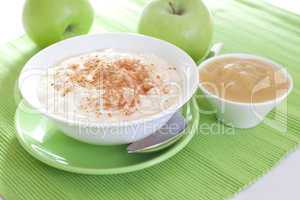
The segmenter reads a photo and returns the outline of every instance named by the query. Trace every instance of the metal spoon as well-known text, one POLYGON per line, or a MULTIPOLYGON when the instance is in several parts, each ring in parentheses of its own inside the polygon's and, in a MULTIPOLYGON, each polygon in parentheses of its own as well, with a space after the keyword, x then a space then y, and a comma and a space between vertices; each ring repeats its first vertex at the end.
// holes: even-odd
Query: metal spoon
POLYGON ((174 143, 179 139, 182 137, 184 131, 182 131, 186 128, 187 124, 185 120, 179 112, 176 112, 172 117, 164 126, 153 134, 143 139, 133 143, 129 145, 127 149, 128 153, 147 153, 156 151, 161 150, 169 146, 174 143))
MULTIPOLYGON (((187 123, 182 115, 178 112, 176 112, 168 122, 160 129, 154 133, 147 137, 143 139, 136 142, 130 144, 127 148, 128 153, 149 153, 161 150, 166 148, 173 144, 177 141, 182 138, 184 131, 184 130, 187 126, 187 123)), ((208 55, 204 60, 215 56, 219 54, 219 53, 223 47, 223 43, 216 43, 211 49, 208 55)))

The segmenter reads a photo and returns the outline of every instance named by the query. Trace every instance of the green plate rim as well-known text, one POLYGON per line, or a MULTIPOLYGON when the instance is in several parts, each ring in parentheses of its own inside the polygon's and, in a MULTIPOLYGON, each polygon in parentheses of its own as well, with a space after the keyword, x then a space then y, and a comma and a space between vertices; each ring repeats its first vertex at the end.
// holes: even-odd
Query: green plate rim
POLYGON ((17 133, 16 134, 18 140, 21 145, 30 155, 44 163, 52 167, 62 170, 66 171, 80 174, 97 175, 103 175, 118 174, 127 173, 144 169, 153 166, 162 162, 168 159, 173 156, 185 147, 191 140, 195 134, 199 121, 200 115, 198 111, 198 106, 196 101, 194 97, 190 100, 189 105, 191 107, 191 113, 194 119, 188 134, 182 139, 176 143, 169 149, 164 153, 158 156, 144 162, 132 165, 122 167, 110 168, 102 168, 98 169, 92 168, 86 168, 69 166, 47 159, 39 154, 34 150, 26 144, 20 127, 19 126, 17 121, 19 113, 18 111, 19 107, 22 103, 21 101, 16 111, 14 120, 17 133))

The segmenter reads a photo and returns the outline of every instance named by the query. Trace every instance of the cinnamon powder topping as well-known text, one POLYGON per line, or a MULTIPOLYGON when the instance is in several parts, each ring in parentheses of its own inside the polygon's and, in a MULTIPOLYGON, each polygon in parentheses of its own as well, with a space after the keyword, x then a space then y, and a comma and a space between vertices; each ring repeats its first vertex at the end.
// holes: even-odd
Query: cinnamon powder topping
POLYGON ((100 115, 99 111, 101 108, 108 111, 120 110, 125 115, 129 115, 135 112, 140 102, 140 95, 147 95, 151 89, 162 84, 159 76, 151 77, 150 67, 143 63, 139 59, 133 58, 122 58, 112 61, 94 55, 86 60, 83 65, 73 64, 68 65, 67 70, 68 71, 65 82, 68 83, 68 87, 62 87, 54 84, 53 87, 58 90, 61 90, 63 96, 67 95, 70 92, 77 86, 85 88, 99 91, 99 97, 89 97, 84 100, 84 105, 80 105, 84 109, 90 108, 98 115, 100 115))

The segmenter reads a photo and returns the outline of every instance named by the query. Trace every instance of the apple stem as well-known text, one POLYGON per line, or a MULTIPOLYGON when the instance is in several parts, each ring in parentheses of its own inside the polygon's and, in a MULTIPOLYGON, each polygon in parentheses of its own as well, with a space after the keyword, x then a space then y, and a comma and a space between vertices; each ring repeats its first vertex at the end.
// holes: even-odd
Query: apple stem
POLYGON ((169 2, 169 6, 170 6, 173 14, 176 14, 176 11, 173 3, 171 2, 169 2))
POLYGON ((182 15, 183 14, 183 10, 179 9, 177 10, 176 11, 175 6, 173 2, 169 2, 169 5, 171 9, 172 13, 172 14, 177 15, 182 15))

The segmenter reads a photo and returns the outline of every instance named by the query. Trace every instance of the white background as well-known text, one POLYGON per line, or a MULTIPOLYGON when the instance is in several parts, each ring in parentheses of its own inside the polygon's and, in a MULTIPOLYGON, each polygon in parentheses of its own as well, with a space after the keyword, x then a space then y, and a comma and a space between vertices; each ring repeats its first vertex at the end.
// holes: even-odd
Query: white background
MULTIPOLYGON (((300 200, 300 149, 285 159, 270 172, 247 189, 237 194, 234 200, 300 200)), ((24 31, 22 27, 22 7, 25 0, 0 0, 0 45, 1 45, 24 34, 24 31)), ((291 11, 300 14, 300 0, 264 0, 275 5, 291 11)), ((123 0, 114 0, 109 1, 105 0, 91 0, 97 12, 97 8, 104 7, 107 9, 113 9, 115 5, 120 5, 126 2, 123 0)))

